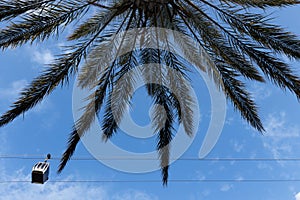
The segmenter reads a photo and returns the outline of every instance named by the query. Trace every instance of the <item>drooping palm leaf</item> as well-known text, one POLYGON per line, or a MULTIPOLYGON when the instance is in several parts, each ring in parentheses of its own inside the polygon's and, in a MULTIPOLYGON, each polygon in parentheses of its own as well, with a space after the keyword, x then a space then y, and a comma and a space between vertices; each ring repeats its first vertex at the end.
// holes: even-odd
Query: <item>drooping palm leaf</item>
POLYGON ((153 127, 158 136, 157 147, 161 161, 163 184, 167 183, 169 163, 169 153, 176 116, 179 123, 183 125, 187 134, 191 135, 193 131, 190 125, 193 121, 193 104, 188 85, 189 77, 192 65, 210 75, 214 81, 241 114, 243 118, 259 131, 264 131, 255 103, 244 82, 243 78, 255 81, 264 82, 266 78, 283 89, 288 89, 300 100, 300 80, 288 64, 278 58, 278 53, 294 59, 300 59, 300 42, 297 36, 272 23, 264 14, 250 13, 249 9, 265 9, 272 7, 289 6, 299 4, 299 0, 186 0, 157 0, 153 1, 141 0, 117 0, 104 2, 99 0, 11 0, 0 0, 0 21, 5 27, 0 30, 0 48, 3 50, 34 42, 41 42, 52 36, 57 36, 67 27, 73 26, 75 21, 79 24, 67 38, 72 44, 66 49, 69 53, 63 53, 23 90, 19 98, 6 113, 0 117, 0 126, 7 124, 23 113, 32 108, 61 84, 67 83, 70 77, 78 75, 79 87, 91 89, 91 95, 81 117, 74 125, 68 142, 68 146, 63 155, 58 171, 61 172, 73 154, 81 136, 87 131, 102 107, 105 107, 104 116, 100 116, 105 137, 108 140, 116 131, 125 109, 131 98, 135 77, 125 76, 132 70, 138 70, 138 65, 147 65, 153 63, 168 67, 150 68, 145 66, 141 72, 146 84, 148 93, 156 103, 162 105, 164 112, 156 108, 152 119, 153 127), (84 57, 86 59, 83 67, 78 71, 78 67, 84 57), (182 34, 194 39, 195 43, 183 38, 182 34), (186 60, 179 56, 179 48, 186 60), (175 31, 171 34, 163 29, 175 31), (158 27, 162 29, 148 29, 152 27, 158 27))

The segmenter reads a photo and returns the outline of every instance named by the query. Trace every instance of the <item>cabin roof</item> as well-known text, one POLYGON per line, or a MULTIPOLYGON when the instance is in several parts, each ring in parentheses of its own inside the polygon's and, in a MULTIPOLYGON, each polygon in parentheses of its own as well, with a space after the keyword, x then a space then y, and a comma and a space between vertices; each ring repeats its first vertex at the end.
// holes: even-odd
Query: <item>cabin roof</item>
POLYGON ((45 162, 39 162, 37 163, 33 166, 32 171, 36 171, 43 172, 43 173, 47 171, 50 165, 49 163, 45 162))

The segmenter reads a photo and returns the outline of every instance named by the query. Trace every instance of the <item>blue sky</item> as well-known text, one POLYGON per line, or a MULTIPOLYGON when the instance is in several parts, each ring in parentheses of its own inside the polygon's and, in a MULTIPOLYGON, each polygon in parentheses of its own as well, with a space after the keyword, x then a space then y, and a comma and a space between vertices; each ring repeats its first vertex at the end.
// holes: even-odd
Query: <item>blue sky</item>
MULTIPOLYGON (((143 182, 121 183, 114 182, 108 183, 80 183, 71 181, 86 180, 160 180, 160 171, 135 174, 121 172, 110 168, 95 160, 71 160, 60 176, 55 173, 59 163, 58 159, 51 160, 50 181, 43 185, 33 185, 27 182, 23 183, 10 181, 30 181, 31 166, 40 159, 0 159, 0 199, 31 199, 35 198, 52 199, 86 199, 121 200, 175 199, 207 199, 211 200, 222 199, 253 199, 300 200, 300 182, 210 182, 205 181, 226 179, 233 180, 283 180, 300 179, 300 161, 212 161, 178 160, 170 166, 170 179, 193 180, 203 180, 203 182, 169 182, 168 187, 163 187, 161 182, 147 183, 143 182), (56 180, 72 182, 50 182, 56 180)), ((264 135, 259 134, 243 121, 238 113, 228 104, 225 126, 218 142, 207 158, 300 158, 300 126, 299 122, 300 112, 300 104, 289 91, 284 92, 269 84, 248 83, 248 87, 256 99, 266 131, 264 135)), ((50 153, 56 158, 60 157, 66 146, 67 139, 73 123, 72 110, 72 96, 73 80, 68 87, 59 88, 33 110, 18 118, 12 123, 0 129, 0 155, 26 155, 30 157, 40 157, 50 153)), ((58 41, 51 39, 43 44, 26 45, 20 48, 3 51, 0 55, 1 62, 0 87, 0 113, 5 112, 10 104, 16 99, 20 90, 33 78, 38 75, 45 63, 49 63, 59 51, 63 41, 58 41)), ((181 158, 196 158, 210 119, 210 105, 209 96, 203 82, 198 81, 196 87, 198 96, 200 100, 201 120, 195 141, 181 158)), ((276 22, 300 36, 300 26, 297 20, 300 10, 300 6, 276 10, 273 16, 277 16, 276 22)), ((150 98, 145 97, 142 89, 136 92, 131 114, 136 123, 142 125, 149 123, 148 113, 150 98)), ((129 151, 139 152, 154 149, 147 146, 153 143, 154 139, 144 140, 139 139, 131 140, 120 132, 113 140, 116 144, 129 151)), ((81 142, 77 148, 74 157, 92 157, 81 142)), ((295 69, 299 71, 299 63, 291 62, 295 69)))

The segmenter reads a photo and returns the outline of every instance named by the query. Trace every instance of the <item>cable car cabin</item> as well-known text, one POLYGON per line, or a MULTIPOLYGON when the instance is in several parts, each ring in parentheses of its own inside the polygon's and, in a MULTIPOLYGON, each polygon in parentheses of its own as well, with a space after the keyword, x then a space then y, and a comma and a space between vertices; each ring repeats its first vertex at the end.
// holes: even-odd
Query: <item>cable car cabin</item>
POLYGON ((49 174, 50 164, 46 162, 39 162, 33 166, 32 171, 32 183, 44 184, 48 179, 49 174))

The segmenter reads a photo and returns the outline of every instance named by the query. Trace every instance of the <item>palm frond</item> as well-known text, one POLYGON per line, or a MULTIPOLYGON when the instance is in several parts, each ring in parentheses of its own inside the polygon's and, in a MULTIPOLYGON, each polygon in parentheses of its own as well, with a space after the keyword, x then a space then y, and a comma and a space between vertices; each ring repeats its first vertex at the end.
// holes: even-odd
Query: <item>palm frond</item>
POLYGON ((51 64, 49 68, 41 75, 32 81, 32 83, 21 93, 21 97, 13 104, 12 109, 8 111, 0 117, 0 127, 8 123, 13 120, 18 116, 33 107, 43 99, 47 95, 51 93, 59 84, 63 84, 68 81, 70 75, 76 73, 77 69, 82 57, 85 56, 89 48, 93 43, 102 30, 99 30, 99 32, 95 34, 93 38, 86 39, 85 41, 81 42, 74 46, 69 49, 73 52, 61 55, 61 57, 56 59, 56 63, 51 64))
MULTIPOLYGON (((172 134, 174 119, 174 111, 184 105, 179 104, 175 105, 173 99, 175 98, 168 88, 168 80, 166 79, 166 75, 163 69, 162 65, 156 65, 150 64, 142 68, 142 76, 146 85, 148 93, 153 99, 157 106, 155 107, 152 118, 152 125, 155 132, 158 132, 158 142, 157 147, 159 154, 162 173, 162 180, 164 185, 167 185, 168 176, 170 147, 169 144, 172 139, 172 134), (158 105, 162 105, 163 109, 160 107, 158 105)), ((143 56, 147 61, 151 63, 151 55, 146 55, 152 52, 158 55, 159 61, 162 53, 159 49, 147 49, 149 51, 143 52, 143 56)), ((179 113, 180 111, 182 117, 183 110, 177 111, 175 112, 179 113)), ((178 98, 175 94, 175 97, 178 101, 178 98)), ((185 117, 184 121, 188 120, 185 117)), ((189 131, 187 128, 187 132, 189 131)))
POLYGON ((172 139, 173 135, 172 135, 174 119, 172 106, 172 102, 167 94, 167 89, 163 86, 156 84, 145 84, 150 94, 154 98, 154 102, 158 105, 161 105, 155 107, 152 117, 152 125, 155 132, 158 132, 158 136, 157 141, 158 139, 157 148, 159 153, 160 163, 162 175, 162 180, 164 185, 167 185, 170 154, 170 143, 172 139), (163 109, 160 107, 162 105, 163 109))
POLYGON ((188 84, 187 80, 178 73, 176 72, 171 68, 167 68, 168 72, 167 73, 167 78, 169 82, 169 86, 171 90, 178 102, 180 106, 180 108, 176 108, 176 110, 181 108, 180 113, 180 122, 182 122, 185 131, 187 135, 192 136, 194 132, 194 126, 193 128, 194 118, 194 108, 196 104, 194 99, 191 94, 192 93, 188 84))
MULTIPOLYGON (((236 35, 228 30, 222 26, 216 21, 210 17, 206 14, 202 12, 203 16, 209 20, 223 31, 227 38, 230 43, 237 48, 238 48, 252 60, 257 64, 267 77, 271 79, 274 83, 283 88, 288 88, 292 92, 296 94, 297 98, 299 98, 299 77, 295 76, 290 68, 287 64, 280 61, 273 55, 261 46, 253 44, 252 42, 240 36, 236 35)), ((254 39, 256 38, 251 38, 254 39)))
POLYGON ((106 80, 107 75, 108 77, 109 69, 105 69, 107 70, 102 74, 102 76, 99 80, 97 86, 95 86, 96 91, 90 95, 88 99, 86 99, 90 101, 89 102, 83 109, 83 113, 73 126, 73 129, 69 137, 68 144, 66 149, 62 156, 58 170, 58 173, 62 173, 61 172, 65 167, 67 163, 72 156, 80 139, 89 129, 91 125, 94 121, 95 120, 95 116, 99 114, 101 108, 105 98, 107 90, 108 84, 106 80))
POLYGON ((14 22, 10 25, 4 29, 0 30, 0 46, 3 50, 9 47, 16 47, 21 45, 29 41, 32 42, 36 40, 41 41, 45 40, 51 35, 58 33, 58 28, 63 25, 65 26, 69 24, 73 21, 77 19, 82 14, 86 12, 90 3, 84 3, 79 0, 74 1, 64 1, 58 5, 53 5, 49 4, 45 6, 42 13, 36 13, 34 12, 22 17, 22 21, 18 22, 14 22))
POLYGON ((4 0, 0 1, 0 22, 2 21, 9 20, 16 17, 29 11, 35 11, 46 6, 47 6, 48 3, 55 1, 56 0, 12 0, 6 1, 8 0, 4 0))
POLYGON ((275 0, 277 1, 269 0, 219 0, 222 2, 228 3, 232 3, 243 6, 257 7, 261 8, 272 7, 285 6, 289 6, 297 4, 299 4, 300 2, 299 0, 275 0))
POLYGON ((102 138, 105 142, 106 141, 112 137, 115 132, 119 129, 118 124, 115 118, 112 108, 112 91, 110 91, 108 97, 106 104, 105 111, 102 121, 102 129, 103 133, 102 138))
POLYGON ((85 107, 84 113, 76 123, 73 128, 73 130, 69 136, 68 145, 65 151, 62 156, 58 170, 58 173, 62 173, 61 172, 65 167, 67 163, 73 154, 79 141, 80 141, 80 137, 89 129, 95 118, 95 106, 93 98, 90 103, 85 107))
POLYGON ((226 95, 232 102, 235 108, 240 111, 241 114, 243 118, 249 122, 254 128, 261 132, 265 130, 264 129, 261 121, 258 115, 257 108, 249 93, 247 91, 244 83, 235 78, 237 76, 224 62, 220 61, 219 62, 217 66, 218 68, 224 84, 224 91, 226 95))
POLYGON ((229 24, 232 28, 238 31, 242 34, 246 34, 254 39, 265 47, 272 49, 278 53, 282 53, 290 57, 298 59, 300 58, 300 41, 297 36, 291 33, 286 31, 282 28, 274 24, 268 23, 269 19, 264 16, 260 14, 241 13, 237 12, 240 10, 226 9, 220 9, 216 6, 213 7, 219 12, 219 17, 229 24))
POLYGON ((260 81, 264 81, 263 77, 259 73, 258 71, 243 54, 241 51, 234 46, 230 45, 230 41, 223 37, 220 30, 218 26, 216 26, 210 18, 206 18, 207 14, 206 15, 204 11, 197 7, 188 0, 189 7, 185 7, 184 14, 188 16, 187 21, 192 25, 199 34, 203 41, 204 42, 203 47, 206 51, 213 51, 214 54, 222 57, 224 61, 231 66, 245 77, 254 80, 260 81))
POLYGON ((68 40, 77 40, 83 37, 89 37, 97 32, 101 29, 106 28, 109 23, 115 18, 119 16, 121 18, 125 18, 125 16, 128 12, 128 7, 129 9, 131 5, 127 3, 124 4, 124 1, 120 1, 122 2, 117 2, 114 4, 109 7, 111 7, 110 9, 102 10, 99 11, 87 20, 81 24, 76 28, 68 38, 68 40))
POLYGON ((61 58, 57 59, 57 63, 53 64, 41 75, 32 81, 30 85, 22 91, 19 99, 11 106, 12 108, 0 117, 0 127, 10 122, 16 118, 16 117, 25 112, 33 107, 38 103, 43 100, 43 98, 52 92, 59 84, 63 84, 68 81, 69 76, 73 74, 78 66, 80 61, 80 58, 84 52, 83 48, 79 48, 73 52, 63 55, 61 58))
POLYGON ((70 136, 69 137, 68 141, 67 148, 64 152, 59 165, 57 172, 59 173, 63 172, 62 171, 65 167, 68 162, 74 153, 77 145, 80 140, 80 137, 78 133, 76 128, 73 128, 73 130, 70 136))
POLYGON ((141 75, 145 82, 148 93, 159 106, 155 107, 152 119, 153 128, 158 135, 157 149, 159 154, 163 183, 167 185, 170 151, 170 145, 175 119, 184 126, 185 132, 190 136, 193 132, 193 109, 194 101, 191 94, 188 75, 193 65, 209 75, 216 84, 217 88, 223 91, 244 119, 261 133, 264 129, 258 114, 257 107, 246 87, 243 79, 264 82, 266 77, 273 83, 283 89, 288 89, 300 99, 300 79, 289 65, 277 57, 282 54, 291 59, 300 59, 300 41, 297 36, 276 25, 263 13, 267 8, 300 4, 300 0, 215 0, 152 1, 144 0, 137 1, 117 0, 106 2, 95 0, 0 0, 0 48, 3 50, 34 42, 43 41, 52 36, 59 36, 67 27, 75 26, 67 38, 70 44, 65 50, 69 53, 63 53, 22 91, 18 100, 0 118, 0 126, 7 124, 39 103, 59 85, 65 85, 73 75, 78 74, 78 87, 92 90, 80 119, 74 125, 68 141, 68 145, 62 157, 58 171, 61 172, 73 154, 80 139, 88 130, 101 108, 105 107, 104 116, 100 118, 104 132, 103 139, 109 139, 118 129, 118 125, 131 98, 136 77, 128 75, 133 71, 137 72, 140 68, 136 66, 142 65, 141 75), (86 62, 78 73, 78 66, 84 58, 86 62), (250 13, 254 8, 256 13, 250 13))

